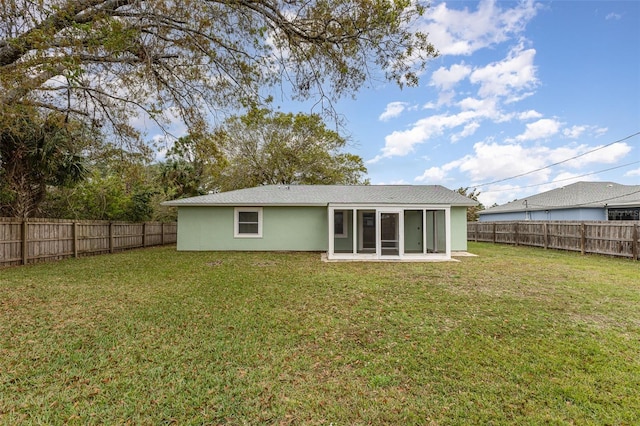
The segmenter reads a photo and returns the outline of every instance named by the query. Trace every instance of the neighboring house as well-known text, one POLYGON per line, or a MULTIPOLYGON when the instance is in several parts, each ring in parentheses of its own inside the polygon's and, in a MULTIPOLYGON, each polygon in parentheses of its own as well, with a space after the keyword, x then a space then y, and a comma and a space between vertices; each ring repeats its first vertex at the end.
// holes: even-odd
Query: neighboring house
POLYGON ((465 251, 467 247, 466 222, 466 208, 478 204, 469 198, 441 186, 374 186, 300 185, 270 185, 171 201, 162 204, 178 207, 178 250, 211 251, 325 251, 329 259, 356 259, 360 260, 397 259, 407 260, 450 259, 452 251, 465 251))
POLYGON ((578 182, 573 184, 514 201, 479 212, 479 222, 506 221, 539 220, 570 221, 640 220, 640 185, 622 185, 610 182, 578 182))

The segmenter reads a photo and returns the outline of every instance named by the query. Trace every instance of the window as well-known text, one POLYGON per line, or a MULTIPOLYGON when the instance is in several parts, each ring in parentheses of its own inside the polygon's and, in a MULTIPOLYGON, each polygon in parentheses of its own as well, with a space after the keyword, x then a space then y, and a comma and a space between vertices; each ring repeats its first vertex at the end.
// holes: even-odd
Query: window
POLYGON ((347 238, 348 235, 347 230, 348 229, 347 218, 348 216, 346 211, 336 210, 334 213, 334 236, 337 238, 347 238))
POLYGON ((243 208, 235 208, 234 215, 234 237, 239 238, 262 238, 262 208, 243 208))

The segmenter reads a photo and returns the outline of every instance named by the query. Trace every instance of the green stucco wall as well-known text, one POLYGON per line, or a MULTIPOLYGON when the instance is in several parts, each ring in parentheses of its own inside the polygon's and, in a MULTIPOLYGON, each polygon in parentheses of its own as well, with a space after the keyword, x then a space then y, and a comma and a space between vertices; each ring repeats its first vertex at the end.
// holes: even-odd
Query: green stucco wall
POLYGON ((178 233, 177 250, 210 251, 326 251, 328 247, 328 232, 327 207, 263 207, 262 238, 234 238, 234 207, 178 207, 178 233))
MULTIPOLYGON (((328 212, 326 207, 263 207, 263 238, 234 238, 234 207, 178 207, 178 234, 177 249, 183 251, 223 251, 228 250, 237 251, 328 251, 328 212)), ((451 207, 451 251, 467 251, 466 207, 451 207)), ((352 219, 349 214, 348 222, 348 238, 340 239, 336 238, 336 249, 343 247, 350 250, 353 240, 352 219)), ((404 246, 413 248, 414 242, 410 238, 404 246)), ((414 222, 412 217, 408 222, 414 222)), ((405 231, 405 238, 409 237, 405 231)))
POLYGON ((467 207, 451 207, 451 251, 467 251, 467 207))

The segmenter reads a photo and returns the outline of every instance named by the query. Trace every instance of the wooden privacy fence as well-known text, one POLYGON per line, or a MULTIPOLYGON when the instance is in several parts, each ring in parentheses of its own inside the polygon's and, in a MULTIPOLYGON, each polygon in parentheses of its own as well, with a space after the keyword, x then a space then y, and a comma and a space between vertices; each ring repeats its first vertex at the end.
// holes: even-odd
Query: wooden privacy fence
POLYGON ((177 223, 148 222, 142 223, 95 221, 79 221, 48 219, 30 219, 0 218, 0 266, 20 265, 64 258, 111 253, 122 250, 175 243, 177 239, 177 223))
POLYGON ((581 222, 567 221, 522 221, 518 222, 506 221, 504 222, 468 222, 467 227, 467 240, 473 241, 499 243, 540 247, 547 249, 556 249, 574 251, 578 251, 584 254, 589 253, 623 257, 638 260, 640 245, 640 221, 581 222))

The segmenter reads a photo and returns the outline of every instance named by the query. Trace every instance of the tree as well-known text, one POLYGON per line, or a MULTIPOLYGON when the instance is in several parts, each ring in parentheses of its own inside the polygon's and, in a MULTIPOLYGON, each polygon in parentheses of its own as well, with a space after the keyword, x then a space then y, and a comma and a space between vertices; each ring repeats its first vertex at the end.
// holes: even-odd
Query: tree
POLYGON ((477 206, 471 207, 467 207, 467 222, 473 222, 478 221, 479 216, 477 212, 484 210, 485 208, 482 203, 479 202, 478 197, 481 193, 475 188, 469 193, 469 187, 460 187, 457 191, 458 193, 467 197, 479 203, 477 206))
POLYGON ((49 188, 42 209, 46 217, 80 219, 136 221, 151 220, 155 215, 156 196, 160 191, 157 185, 157 179, 151 167, 151 153, 132 152, 107 144, 96 143, 86 152, 87 176, 83 181, 72 187, 49 188))
POLYGON ((164 193, 171 199, 202 195, 212 190, 216 189, 217 181, 220 172, 226 165, 226 161, 218 146, 214 136, 210 135, 188 135, 177 139, 167 154, 167 160, 159 166, 159 177, 164 193))
POLYGON ((8 128, 0 128, 0 213, 7 216, 26 218, 36 214, 46 197, 48 187, 62 187, 74 185, 84 178, 86 170, 84 159, 81 154, 89 137, 78 123, 68 122, 60 113, 51 113, 42 121, 34 121, 33 117, 27 114, 20 117, 14 125, 8 128))
POLYGON ((3 0, 0 12, 0 128, 14 124, 16 108, 62 113, 111 130, 115 135, 129 140, 138 136, 129 119, 141 112, 162 123, 163 114, 178 115, 188 124, 192 134, 205 130, 209 112, 224 107, 261 105, 265 87, 286 82, 295 99, 316 99, 323 105, 355 91, 379 71, 388 79, 403 85, 415 85, 426 61, 437 54, 424 33, 412 31, 411 24, 425 9, 411 0, 180 0, 3 0))
POLYGON ((347 142, 337 132, 327 129, 320 116, 316 114, 309 115, 278 112, 274 113, 264 109, 252 109, 247 115, 231 117, 217 130, 215 136, 228 164, 221 172, 219 178, 219 189, 224 191, 267 184, 356 184, 369 183, 362 178, 366 173, 366 168, 361 158, 357 155, 341 152, 347 142))

